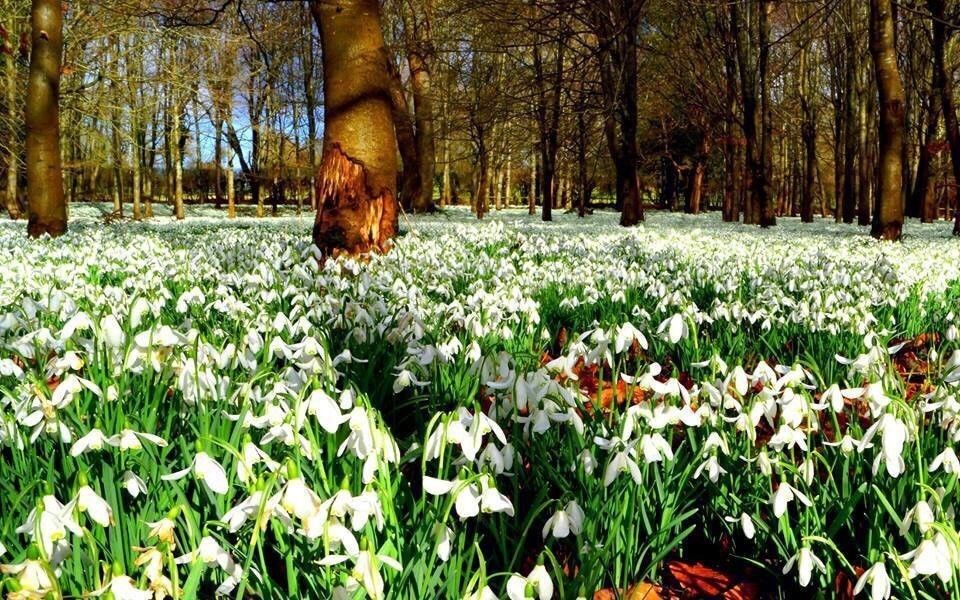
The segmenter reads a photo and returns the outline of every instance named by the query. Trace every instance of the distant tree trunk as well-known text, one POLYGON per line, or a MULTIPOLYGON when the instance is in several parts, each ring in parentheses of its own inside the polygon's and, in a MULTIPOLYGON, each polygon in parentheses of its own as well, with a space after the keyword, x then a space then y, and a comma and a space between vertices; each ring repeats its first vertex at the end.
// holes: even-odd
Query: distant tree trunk
POLYGON ((872 177, 870 143, 868 118, 873 115, 875 104, 873 100, 873 94, 868 94, 869 78, 865 73, 862 91, 859 95, 858 116, 858 194, 857 211, 858 225, 866 226, 871 224, 871 183, 872 177))
POLYGON ((445 206, 451 204, 451 180, 450 157, 449 140, 445 138, 443 141, 443 173, 442 190, 440 202, 441 206, 445 206))
POLYGON ((219 109, 216 109, 217 115, 215 119, 214 128, 215 141, 214 146, 214 186, 215 208, 220 209, 222 205, 223 195, 222 183, 223 169, 222 164, 223 160, 222 143, 222 136, 223 120, 219 113, 219 109))
POLYGON ((512 147, 508 149, 505 173, 504 178, 504 206, 507 207, 510 205, 512 188, 512 147))
POLYGON ((771 104, 769 76, 770 31, 769 16, 774 6, 772 0, 760 0, 758 23, 759 30, 758 83, 760 102, 761 128, 761 152, 760 161, 762 177, 754 179, 754 194, 761 228, 776 225, 776 207, 773 195, 773 127, 772 120, 773 110, 771 104))
POLYGON ((26 96, 27 100, 25 109, 27 186, 29 212, 28 233, 32 238, 46 234, 57 237, 67 230, 67 208, 65 203, 60 153, 59 102, 60 71, 63 48, 62 28, 63 24, 61 0, 32 0, 31 37, 32 44, 29 79, 26 96))
POLYGON ((919 216, 924 224, 937 220, 937 204, 935 187, 932 178, 933 145, 937 137, 945 83, 944 55, 946 40, 946 29, 944 17, 945 0, 928 0, 927 5, 932 17, 932 46, 934 58, 931 86, 928 98, 925 130, 919 156, 916 179, 913 195, 911 216, 919 216))
POLYGON ((174 215, 177 220, 181 220, 185 218, 184 208, 182 156, 181 133, 181 109, 178 102, 175 100, 171 103, 172 119, 172 130, 173 140, 171 144, 171 158, 173 166, 173 199, 174 215))
POLYGON ((388 66, 390 77, 390 94, 392 115, 402 169, 400 175, 399 204, 405 211, 412 212, 418 211, 416 205, 422 196, 422 186, 419 149, 417 143, 414 123, 402 85, 399 73, 393 63, 389 61, 388 66))
POLYGON ((699 214, 701 209, 701 204, 704 193, 704 185, 706 174, 707 161, 710 150, 709 135, 705 132, 701 134, 690 175, 689 196, 689 200, 687 204, 687 211, 691 214, 699 214))
POLYGON ((323 159, 318 173, 317 194, 319 207, 313 233, 314 243, 327 255, 345 252, 353 254, 388 250, 397 231, 398 207, 396 197, 396 138, 393 124, 389 87, 388 59, 380 26, 380 8, 378 0, 339 0, 335 3, 311 0, 311 11, 319 29, 322 47, 326 117, 324 131, 323 159))
POLYGON ((530 216, 536 214, 537 191, 539 178, 538 175, 537 156, 536 145, 531 156, 531 174, 530 187, 528 197, 528 212, 530 216))
POLYGON ((418 45, 416 50, 408 54, 408 61, 414 108, 415 140, 419 162, 420 192, 413 202, 414 212, 427 212, 433 210, 433 190, 436 152, 432 92, 431 64, 429 59, 432 54, 432 41, 430 35, 429 11, 426 19, 420 24, 416 34, 418 45))
POLYGON ((767 66, 769 51, 769 27, 767 15, 770 5, 769 0, 762 0, 757 7, 757 36, 755 41, 749 30, 749 22, 743 18, 738 2, 730 3, 731 21, 736 42, 743 108, 743 127, 746 150, 747 175, 750 189, 744 212, 744 222, 764 226, 776 224, 772 196, 772 168, 771 113, 769 105, 769 87, 767 83, 767 66), (751 56, 753 47, 759 47, 755 65, 751 56))
POLYGON ((872 233, 874 237, 886 240, 900 240, 902 233, 903 216, 902 193, 902 158, 901 149, 904 133, 904 92, 900 77, 894 40, 894 23, 891 0, 870 0, 870 50, 874 65, 878 90, 880 111, 877 204, 872 233))
MULTIPOLYGON (((954 102, 952 74, 946 70, 945 49, 953 32, 947 33, 945 28, 946 18, 945 0, 928 0, 927 4, 933 18, 934 26, 934 72, 938 82, 942 83, 941 94, 942 109, 947 137, 950 149, 952 171, 954 178, 954 192, 951 196, 960 197, 956 192, 956 186, 960 185, 960 127, 957 122, 956 109, 954 102), (936 37, 938 33, 944 36, 940 41, 936 37)), ((954 235, 960 235, 960 210, 955 209, 955 216, 954 235)))
POLYGON ((736 123, 736 81, 737 75, 735 58, 728 50, 724 56, 725 80, 725 90, 726 100, 725 105, 726 115, 724 127, 725 138, 723 147, 724 169, 724 190, 722 220, 726 222, 735 222, 739 220, 739 211, 736 193, 736 183, 737 179, 736 168, 737 164, 736 123))
POLYGON ((308 46, 305 52, 306 59, 304 69, 304 93, 306 101, 305 107, 307 120, 307 142, 309 171, 309 197, 311 209, 317 211, 316 180, 317 159, 316 155, 317 137, 316 98, 314 80, 314 73, 313 28, 308 21, 307 26, 308 31, 306 37, 308 41, 308 46))
POLYGON ((854 5, 855 0, 847 0, 846 5, 847 21, 844 42, 846 49, 845 73, 844 110, 843 124, 844 128, 844 163, 842 218, 844 223, 852 223, 857 211, 857 159, 860 152, 858 128, 859 122, 858 107, 862 100, 857 93, 857 79, 859 67, 857 44, 853 29, 856 12, 854 5))
POLYGON ((577 193, 578 201, 578 216, 582 218, 586 216, 586 208, 589 201, 592 189, 590 185, 587 161, 588 131, 585 112, 585 106, 581 105, 577 111, 577 143, 578 189, 577 193))
MULTIPOLYGON (((19 151, 20 142, 16 125, 20 119, 17 108, 17 89, 16 66, 14 55, 11 45, 11 51, 5 55, 5 80, 8 129, 7 149, 8 153, 5 193, 5 207, 11 219, 18 219, 22 216, 18 196, 19 151)), ((15 19, 11 11, 6 23, 9 38, 12 42, 16 37, 15 19)))
POLYGON ((638 119, 638 62, 636 41, 639 30, 642 10, 645 4, 644 0, 606 0, 592 3, 591 24, 600 44, 600 79, 606 108, 605 131, 616 174, 616 202, 621 211, 620 225, 632 226, 644 220, 642 201, 640 194, 637 166, 639 155, 637 143, 638 119))
POLYGON ((233 165, 233 152, 232 149, 228 151, 226 177, 226 189, 228 210, 227 208, 228 219, 232 219, 236 218, 235 194, 235 177, 233 165))
POLYGON ((808 50, 806 44, 800 49, 799 62, 800 79, 799 84, 799 92, 802 116, 801 135, 804 151, 803 182, 801 187, 800 210, 801 221, 806 223, 813 222, 813 206, 816 170, 816 125, 817 119, 814 107, 811 101, 809 89, 808 50))

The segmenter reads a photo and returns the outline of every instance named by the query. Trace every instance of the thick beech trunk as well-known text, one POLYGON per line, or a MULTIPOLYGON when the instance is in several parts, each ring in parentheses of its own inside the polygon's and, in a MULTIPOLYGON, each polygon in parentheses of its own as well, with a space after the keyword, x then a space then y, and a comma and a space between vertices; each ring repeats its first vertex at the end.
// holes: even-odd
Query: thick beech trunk
POLYGON ((396 139, 391 111, 387 57, 380 25, 378 0, 339 0, 331 3, 312 0, 311 11, 319 29, 323 53, 324 87, 326 113, 322 159, 317 178, 318 211, 313 233, 313 241, 327 256, 342 252, 354 254, 388 250, 397 229, 398 207, 396 197, 396 139))
POLYGON ((870 0, 870 49, 875 69, 880 109, 879 136, 878 179, 875 217, 873 222, 872 235, 878 239, 895 240, 901 239, 903 222, 902 179, 903 174, 901 149, 904 133, 904 92, 898 68, 894 36, 894 23, 891 0, 870 0))
POLYGON ((60 74, 63 47, 62 30, 63 20, 61 0, 33 0, 31 18, 32 34, 32 48, 25 114, 26 136, 27 189, 29 210, 28 233, 32 238, 46 234, 57 237, 67 230, 67 212, 64 195, 60 150, 59 109, 58 110, 60 74))

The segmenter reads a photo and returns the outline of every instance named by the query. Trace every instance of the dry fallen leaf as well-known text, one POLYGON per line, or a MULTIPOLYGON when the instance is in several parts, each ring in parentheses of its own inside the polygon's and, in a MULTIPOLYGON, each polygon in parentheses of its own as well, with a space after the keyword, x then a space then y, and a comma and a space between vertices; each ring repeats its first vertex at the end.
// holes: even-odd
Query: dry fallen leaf
POLYGON ((658 587, 648 583, 641 583, 632 587, 624 594, 622 590, 616 591, 610 589, 606 589, 598 591, 593 595, 593 600, 615 600, 619 598, 623 600, 661 600, 658 587))
POLYGON ((667 567, 672 576, 676 579, 685 592, 685 597, 700 598, 722 598, 726 600, 754 600, 760 597, 759 587, 755 582, 745 581, 740 581, 730 575, 700 564, 690 564, 677 561, 672 561, 667 567))

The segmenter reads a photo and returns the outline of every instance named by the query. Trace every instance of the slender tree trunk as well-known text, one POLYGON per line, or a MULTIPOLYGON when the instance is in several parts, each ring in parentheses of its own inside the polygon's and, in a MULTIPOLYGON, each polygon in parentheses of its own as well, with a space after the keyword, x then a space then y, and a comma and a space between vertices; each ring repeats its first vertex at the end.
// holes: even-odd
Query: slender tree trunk
POLYGON ((184 207, 183 182, 182 155, 181 136, 181 110, 178 102, 175 99, 171 104, 172 116, 171 114, 172 126, 171 158, 173 169, 173 199, 174 215, 177 220, 181 220, 185 218, 184 207))
POLYGON ((879 158, 876 214, 871 235, 877 238, 887 240, 900 240, 902 233, 903 216, 902 193, 902 158, 901 149, 904 133, 904 93, 898 68, 894 34, 895 27, 891 0, 870 0, 870 48, 875 70, 879 97, 880 116, 879 133, 879 158))
POLYGON ((774 4, 769 0, 761 0, 758 13, 759 25, 758 87, 760 102, 761 131, 762 135, 760 157, 761 177, 754 179, 754 192, 760 227, 776 226, 776 207, 773 195, 773 132, 771 99, 770 95, 769 74, 770 33, 769 16, 774 4))
POLYGON ((226 185, 227 203, 228 207, 227 211, 228 215, 228 219, 236 219, 235 190, 235 178, 233 164, 233 150, 228 148, 226 179, 226 185))
POLYGON ((326 112, 323 153, 317 184, 319 208, 313 234, 314 243, 328 256, 339 252, 358 253, 388 250, 397 229, 398 207, 396 197, 396 141, 390 103, 388 60, 380 27, 380 8, 378 0, 340 0, 334 4, 311 0, 311 11, 319 29, 323 51, 324 92, 326 112))
POLYGON ((32 238, 47 234, 57 237, 67 230, 67 208, 65 203, 60 153, 59 96, 60 72, 63 48, 63 16, 61 0, 32 0, 31 33, 32 48, 25 114, 27 182, 29 212, 28 233, 32 238))
POLYGON ((512 147, 507 150, 507 158, 504 179, 505 177, 504 186, 504 206, 508 207, 511 201, 512 185, 512 147))
MULTIPOLYGON (((421 43, 423 47, 408 55, 408 63, 411 73, 411 84, 414 107, 415 140, 419 162, 420 192, 414 200, 414 212, 427 212, 433 210, 433 199, 435 160, 436 155, 432 92, 432 80, 428 58, 429 38, 421 43)), ((420 26, 427 27, 429 36, 429 20, 420 26)))
POLYGON ((12 50, 12 40, 17 39, 17 28, 12 10, 6 21, 9 37, 11 41, 11 51, 5 55, 5 83, 8 125, 8 136, 7 143, 8 147, 6 183, 5 190, 5 206, 10 218, 17 220, 22 216, 18 196, 19 153, 20 141, 16 124, 20 121, 17 108, 17 72, 14 54, 12 50))
POLYGON ((528 213, 532 215, 536 214, 537 189, 539 180, 537 162, 537 152, 535 148, 531 155, 531 173, 530 188, 528 196, 528 213))
POLYGON ((866 226, 871 224, 871 208, 870 197, 871 186, 870 151, 868 133, 868 116, 873 114, 874 103, 870 100, 873 96, 866 93, 868 83, 864 82, 864 88, 860 98, 858 109, 858 144, 859 148, 858 173, 858 203, 857 207, 858 225, 866 226))

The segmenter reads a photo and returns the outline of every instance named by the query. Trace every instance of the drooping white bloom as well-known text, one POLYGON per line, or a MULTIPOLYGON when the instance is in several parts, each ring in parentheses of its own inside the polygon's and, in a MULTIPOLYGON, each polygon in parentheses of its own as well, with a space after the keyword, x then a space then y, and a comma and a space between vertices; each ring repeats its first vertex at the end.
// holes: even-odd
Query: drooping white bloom
POLYGON ((746 513, 741 513, 740 517, 725 516, 725 521, 732 523, 739 523, 743 534, 748 539, 753 539, 756 531, 755 525, 750 515, 746 513))
POLYGON ((103 527, 107 527, 114 523, 112 507, 88 485, 84 485, 78 491, 75 500, 75 505, 79 511, 87 513, 92 520, 103 527))
POLYGON ((229 490, 229 484, 224 468, 204 451, 198 451, 189 467, 180 471, 161 476, 163 481, 177 481, 192 472, 195 478, 203 483, 213 493, 223 495, 229 490))
POLYGON ((574 499, 566 504, 564 508, 556 511, 546 522, 542 530, 543 540, 552 533, 554 537, 559 539, 564 538, 571 534, 578 536, 581 534, 585 517, 584 512, 574 499))
POLYGON ((859 578, 854 588, 854 594, 859 595, 865 588, 868 583, 871 585, 870 600, 886 600, 891 597, 892 591, 892 585, 884 563, 882 562, 877 562, 863 572, 859 578))
POLYGON ((815 569, 823 573, 827 572, 824 563, 813 553, 811 548, 805 545, 793 556, 788 561, 784 567, 782 573, 786 574, 790 572, 796 563, 798 580, 801 587, 806 587, 811 581, 814 570, 815 569))
POLYGON ((511 575, 508 580, 506 588, 509 600, 525 600, 529 598, 534 598, 538 600, 551 600, 553 597, 554 585, 546 569, 542 564, 537 564, 526 577, 515 573, 511 575), (532 591, 533 596, 527 594, 528 590, 532 591))
POLYGON ((806 506, 812 506, 812 502, 805 494, 786 482, 781 482, 778 487, 771 500, 773 506, 774 514, 778 519, 786 513, 789 503, 795 499, 799 501, 806 506))

